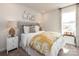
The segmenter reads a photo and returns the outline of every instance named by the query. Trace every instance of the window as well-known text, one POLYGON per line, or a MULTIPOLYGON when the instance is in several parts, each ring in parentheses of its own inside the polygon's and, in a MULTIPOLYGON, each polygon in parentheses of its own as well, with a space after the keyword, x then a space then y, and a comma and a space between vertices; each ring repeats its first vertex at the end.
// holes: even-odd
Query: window
POLYGON ((61 21, 62 25, 62 34, 71 35, 76 35, 76 7, 74 6, 66 8, 65 8, 61 10, 61 15, 62 23, 61 21))

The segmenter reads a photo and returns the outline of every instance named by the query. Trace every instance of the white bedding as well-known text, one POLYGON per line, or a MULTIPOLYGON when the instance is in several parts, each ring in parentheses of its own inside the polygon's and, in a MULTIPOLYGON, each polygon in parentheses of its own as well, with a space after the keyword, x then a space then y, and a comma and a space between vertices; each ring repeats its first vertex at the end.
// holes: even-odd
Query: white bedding
MULTIPOLYGON (((39 33, 28 33, 26 34, 22 33, 21 36, 21 46, 29 55, 34 56, 40 56, 42 54, 40 54, 31 48, 29 46, 30 40, 31 42, 32 37, 42 32, 37 32, 39 33), (26 45, 27 45, 27 46, 26 47, 26 45)), ((57 39, 55 43, 54 41, 54 43, 49 54, 46 55, 49 56, 57 56, 59 51, 64 45, 65 44, 64 41, 63 37, 59 38, 58 41, 57 39)))

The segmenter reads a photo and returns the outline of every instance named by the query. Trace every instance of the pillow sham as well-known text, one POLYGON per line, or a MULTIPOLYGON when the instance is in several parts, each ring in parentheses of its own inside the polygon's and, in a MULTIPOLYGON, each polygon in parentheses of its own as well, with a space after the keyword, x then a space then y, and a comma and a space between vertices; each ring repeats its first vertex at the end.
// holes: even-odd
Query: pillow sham
POLYGON ((29 33, 30 29, 29 26, 24 26, 23 29, 24 29, 24 33, 29 33))
POLYGON ((30 33, 34 33, 39 32, 39 26, 35 25, 37 26, 30 26, 30 33))
POLYGON ((35 33, 35 26, 30 26, 30 31, 28 32, 32 33, 35 33))

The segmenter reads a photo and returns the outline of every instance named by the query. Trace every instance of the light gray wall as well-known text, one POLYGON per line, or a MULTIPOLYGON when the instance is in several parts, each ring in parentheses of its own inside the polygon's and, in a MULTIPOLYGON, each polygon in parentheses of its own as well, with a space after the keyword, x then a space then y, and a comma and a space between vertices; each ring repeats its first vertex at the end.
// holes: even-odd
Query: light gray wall
POLYGON ((40 17, 40 13, 33 10, 29 8, 22 4, 10 4, 4 3, 6 4, 0 4, 0 51, 1 51, 6 49, 6 45, 7 33, 7 28, 6 24, 7 26, 7 21, 12 20, 17 22, 18 21, 23 21, 24 20, 23 17, 23 12, 26 10, 28 10, 33 14, 37 16, 36 20, 39 21, 40 18, 38 17, 40 17))
POLYGON ((77 4, 76 10, 77 8, 76 13, 76 40, 78 48, 79 46, 79 4, 77 4))
POLYGON ((61 13, 59 9, 57 9, 52 11, 51 11, 44 14, 43 13, 42 20, 44 20, 40 23, 42 23, 42 26, 43 30, 47 31, 60 32, 61 32, 61 13))

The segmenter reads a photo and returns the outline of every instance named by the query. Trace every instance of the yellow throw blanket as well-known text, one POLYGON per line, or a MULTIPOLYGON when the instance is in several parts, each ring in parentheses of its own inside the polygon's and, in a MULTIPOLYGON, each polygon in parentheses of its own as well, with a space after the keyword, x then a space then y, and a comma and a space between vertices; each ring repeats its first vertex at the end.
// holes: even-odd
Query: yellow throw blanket
POLYGON ((54 42, 54 40, 49 38, 45 33, 40 33, 42 34, 39 34, 33 37, 29 45, 30 45, 30 47, 34 49, 40 53, 45 55, 50 52, 52 46, 54 42))

